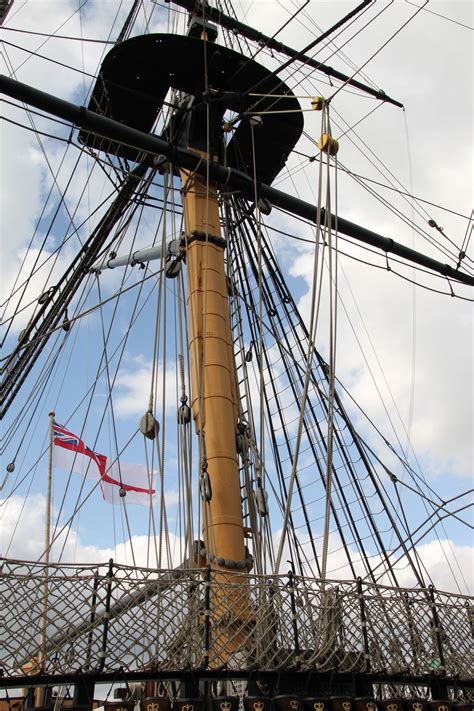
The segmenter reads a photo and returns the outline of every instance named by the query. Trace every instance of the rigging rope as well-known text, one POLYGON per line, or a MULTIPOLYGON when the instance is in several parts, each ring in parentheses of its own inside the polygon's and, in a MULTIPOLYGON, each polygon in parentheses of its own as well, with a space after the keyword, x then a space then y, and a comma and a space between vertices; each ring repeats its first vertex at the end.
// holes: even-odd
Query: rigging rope
MULTIPOLYGON (((329 250, 328 257, 329 314, 329 352, 328 375, 328 417, 326 483, 326 502, 324 532, 321 560, 321 574, 323 581, 326 577, 330 527, 330 516, 331 510, 330 506, 332 491, 333 457, 334 422, 335 386, 336 356, 337 329, 338 277, 337 220, 337 156, 336 154, 334 175, 335 185, 335 202, 334 251, 333 248, 333 234, 330 219, 326 225, 326 236, 329 250)), ((330 151, 328 147, 326 159, 326 215, 331 215, 330 162, 330 151)), ((326 134, 331 138, 331 129, 329 115, 329 104, 323 112, 322 134, 326 134)))
MULTIPOLYGON (((282 532, 275 560, 274 575, 279 571, 289 518, 289 512, 291 507, 293 490, 297 469, 299 451, 303 429, 303 420, 311 373, 318 321, 322 281, 322 265, 318 281, 319 261, 323 261, 320 255, 321 221, 322 193, 323 183, 322 162, 320 162, 317 193, 317 210, 315 244, 313 263, 313 273, 310 317, 309 322, 309 328, 308 351, 306 357, 306 370, 304 382, 302 399, 299 405, 300 409, 297 438, 295 448, 289 485, 282 532)), ((323 113, 321 125, 323 134, 325 127, 326 113, 323 113)), ((328 466, 332 466, 332 462, 328 466)))

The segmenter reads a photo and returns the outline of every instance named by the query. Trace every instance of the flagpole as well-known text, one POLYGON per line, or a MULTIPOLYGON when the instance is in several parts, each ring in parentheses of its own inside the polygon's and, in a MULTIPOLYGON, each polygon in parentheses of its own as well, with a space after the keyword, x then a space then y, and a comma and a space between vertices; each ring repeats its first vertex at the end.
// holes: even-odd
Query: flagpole
MULTIPOLYGON (((49 413, 49 448, 48 461, 46 504, 45 519, 44 552, 42 560, 44 564, 44 573, 42 611, 40 634, 39 671, 44 672, 44 665, 46 654, 47 627, 48 594, 49 572, 48 568, 50 556, 51 518, 52 485, 53 463, 54 425, 55 411, 49 413)), ((38 705, 42 706, 44 698, 44 687, 38 690, 38 705)))

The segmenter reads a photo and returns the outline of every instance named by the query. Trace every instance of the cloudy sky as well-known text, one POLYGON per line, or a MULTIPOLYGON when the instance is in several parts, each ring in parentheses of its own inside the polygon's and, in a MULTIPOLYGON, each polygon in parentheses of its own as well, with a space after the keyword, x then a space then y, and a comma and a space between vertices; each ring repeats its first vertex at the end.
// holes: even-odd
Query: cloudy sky
MULTIPOLYGON (((404 104, 405 111, 350 92, 339 92, 332 101, 330 112, 333 135, 340 138, 337 202, 339 215, 446 262, 444 255, 344 173, 344 168, 385 185, 391 180, 402 190, 432 203, 412 201, 372 183, 374 189, 439 243, 460 248, 469 226, 473 189, 472 162, 472 5, 469 1, 431 2, 402 29, 421 3, 381 0, 335 41, 338 47, 350 39, 335 57, 336 46, 328 45, 318 58, 350 75, 363 65, 363 80, 377 85, 404 104), (444 235, 426 224, 431 217, 443 229, 444 235)), ((451 297, 449 283, 392 263, 391 273, 340 255, 337 375, 390 441, 400 440, 412 464, 417 460, 430 486, 447 499, 469 489, 473 466, 473 322, 471 302, 451 297), (440 289, 440 295, 421 286, 440 289)), ((44 227, 52 217, 58 199, 53 174, 63 191, 78 156, 74 149, 10 123, 3 122, 1 167, 2 303, 10 293, 24 259, 18 284, 33 269, 43 239, 47 255, 54 252, 69 214, 78 226, 111 191, 110 181, 83 155, 69 186, 63 215, 49 235, 44 227)), ((2 71, 26 83, 79 104, 84 103, 106 45, 15 32, 12 28, 101 40, 115 40, 130 4, 90 0, 82 5, 75 0, 16 0, 6 25, 2 71)), ((33 534, 41 528, 45 469, 44 458, 2 507, 0 554, 33 559, 41 554, 41 539, 33 534)), ((152 352, 139 338, 129 345, 116 381, 115 413, 124 442, 135 428, 148 400, 152 352)), ((128 532, 115 520, 101 537, 92 508, 72 528, 66 543, 66 557, 93 561, 125 555, 128 532)), ((315 203, 319 168, 303 157, 316 154, 315 144, 321 131, 319 114, 305 112, 305 132, 296 156, 287 164, 292 177, 282 174, 274 184, 315 203)), ((277 37, 300 49, 354 7, 354 3, 310 1, 277 37)), ((310 312, 313 249, 311 245, 281 237, 274 242, 278 257, 306 319, 310 312)), ((455 548, 462 567, 468 571, 473 542, 466 527, 449 524, 441 541, 426 540, 422 552, 438 585, 445 584, 442 549, 455 548)), ((260 0, 234 3, 240 18, 271 36, 304 4, 286 0, 260 0)), ((29 427, 30 447, 23 446, 15 475, 7 481, 1 494, 8 497, 22 473, 30 470, 44 444, 50 403, 43 399, 29 427)), ((26 304, 57 279, 97 220, 98 215, 30 280, 26 304)), ((75 349, 68 351, 78 380, 91 378, 86 354, 96 346, 100 323, 96 313, 83 326, 75 349)), ((151 16, 151 30, 166 30, 167 22, 161 3, 148 1, 133 34, 143 33, 151 16)), ((312 95, 330 96, 337 90, 317 75, 294 90, 307 110, 312 95)), ((72 418, 79 395, 79 383, 65 401, 55 389, 53 399, 61 421, 71 417, 71 429, 82 420, 72 418)), ((47 120, 6 105, 5 114, 25 126, 32 119, 45 133, 65 132, 47 120)), ((314 239, 313 229, 273 214, 273 224, 309 240, 314 239)), ((323 293, 317 345, 327 355, 328 331, 327 289, 323 293)), ((147 549, 145 530, 136 512, 131 512, 138 529, 134 542, 137 562, 146 562, 147 549)), ((340 248, 362 260, 386 267, 386 259, 345 243, 340 248)), ((10 348, 32 312, 28 308, 14 322, 5 352, 10 348)), ((163 369, 169 409, 175 410, 175 379, 163 369)), ((137 245, 150 245, 156 225, 150 220, 141 231, 137 245)), ((121 277, 115 273, 106 277, 104 287, 108 294, 119 286, 121 277)), ((14 436, 3 460, 6 466, 20 442, 14 436)), ((57 494, 54 508, 63 526, 68 524, 57 494)), ((470 297, 468 289, 452 284, 456 296, 470 297)), ((20 412, 13 408, 4 427, 6 432, 20 412)), ((126 330, 125 314, 114 342, 116 346, 126 330)), ((369 437, 366 423, 354 412, 358 427, 369 437)), ((177 495, 172 478, 166 486, 171 500, 177 495)), ((109 450, 107 438, 97 444, 98 451, 109 450)), ((81 486, 73 481, 70 504, 81 486)), ((271 57, 261 54, 261 61, 273 66, 271 57)), ((98 293, 94 291, 88 304, 98 303, 98 293)), ((149 281, 145 296, 153 294, 149 281)), ((332 179, 333 201, 337 190, 332 179)))

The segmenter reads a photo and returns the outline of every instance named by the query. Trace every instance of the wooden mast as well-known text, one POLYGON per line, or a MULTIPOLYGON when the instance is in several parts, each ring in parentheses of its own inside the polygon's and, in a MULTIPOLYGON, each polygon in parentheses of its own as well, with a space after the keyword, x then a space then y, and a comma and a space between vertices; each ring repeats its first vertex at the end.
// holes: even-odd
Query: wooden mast
MULTIPOLYGON (((241 644, 241 636, 238 631, 249 621, 248 596, 242 594, 244 579, 238 572, 248 573, 248 563, 245 542, 236 443, 238 409, 237 400, 237 384, 233 353, 224 252, 226 243, 221 234, 217 187, 215 183, 191 171, 181 170, 186 241, 186 261, 188 277, 188 311, 192 409, 197 432, 201 439, 201 479, 204 492, 202 505, 205 558, 198 553, 197 564, 201 566, 207 564, 215 571, 213 577, 218 586, 212 591, 213 630, 210 650, 210 666, 222 664, 241 644), (238 595, 230 589, 228 573, 232 573, 232 583, 237 583, 238 595), (234 622, 233 629, 229 626, 229 614, 234 622)), ((187 148, 207 159, 216 160, 212 153, 202 150, 203 136, 190 136, 187 148)))
POLYGON ((192 404, 196 430, 203 438, 204 475, 207 467, 211 493, 210 500, 203 504, 203 517, 205 529, 205 544, 209 563, 214 567, 234 571, 246 560, 236 445, 237 410, 236 377, 233 356, 224 256, 225 242, 220 233, 219 215, 216 186, 197 175, 182 171, 185 224, 187 245, 186 256, 188 279, 189 346, 192 380, 192 404), (224 561, 235 561, 228 565, 224 561))
POLYGON ((198 553, 196 562, 199 567, 209 564, 214 573, 212 577, 217 586, 211 588, 212 632, 209 654, 209 666, 218 666, 226 662, 230 654, 242 648, 242 634, 251 619, 244 577, 237 572, 248 573, 248 564, 245 543, 236 448, 237 407, 236 376, 233 355, 224 257, 225 241, 221 236, 216 185, 197 175, 186 171, 181 171, 186 237, 186 260, 188 276, 188 291, 189 353, 192 383, 191 388, 193 415, 198 434, 202 437, 201 459, 201 477, 208 478, 208 496, 202 496, 203 528, 206 559, 198 553))

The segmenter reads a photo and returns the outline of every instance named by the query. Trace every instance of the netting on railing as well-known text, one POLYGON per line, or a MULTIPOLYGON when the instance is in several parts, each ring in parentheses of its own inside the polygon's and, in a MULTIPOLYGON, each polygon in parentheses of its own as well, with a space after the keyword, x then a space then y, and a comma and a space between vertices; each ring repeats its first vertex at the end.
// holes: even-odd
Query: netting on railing
POLYGON ((217 667, 225 663, 228 669, 253 669, 268 670, 292 668, 354 672, 370 671, 418 675, 437 670, 464 678, 472 676, 474 669, 472 638, 474 599, 425 589, 395 589, 359 581, 324 581, 294 576, 256 576, 200 570, 159 571, 114 565, 95 566, 48 565, 4 560, 0 572, 0 664, 6 677, 20 675, 36 669, 39 660, 49 674, 82 670, 98 671, 155 669, 175 671, 217 667))

